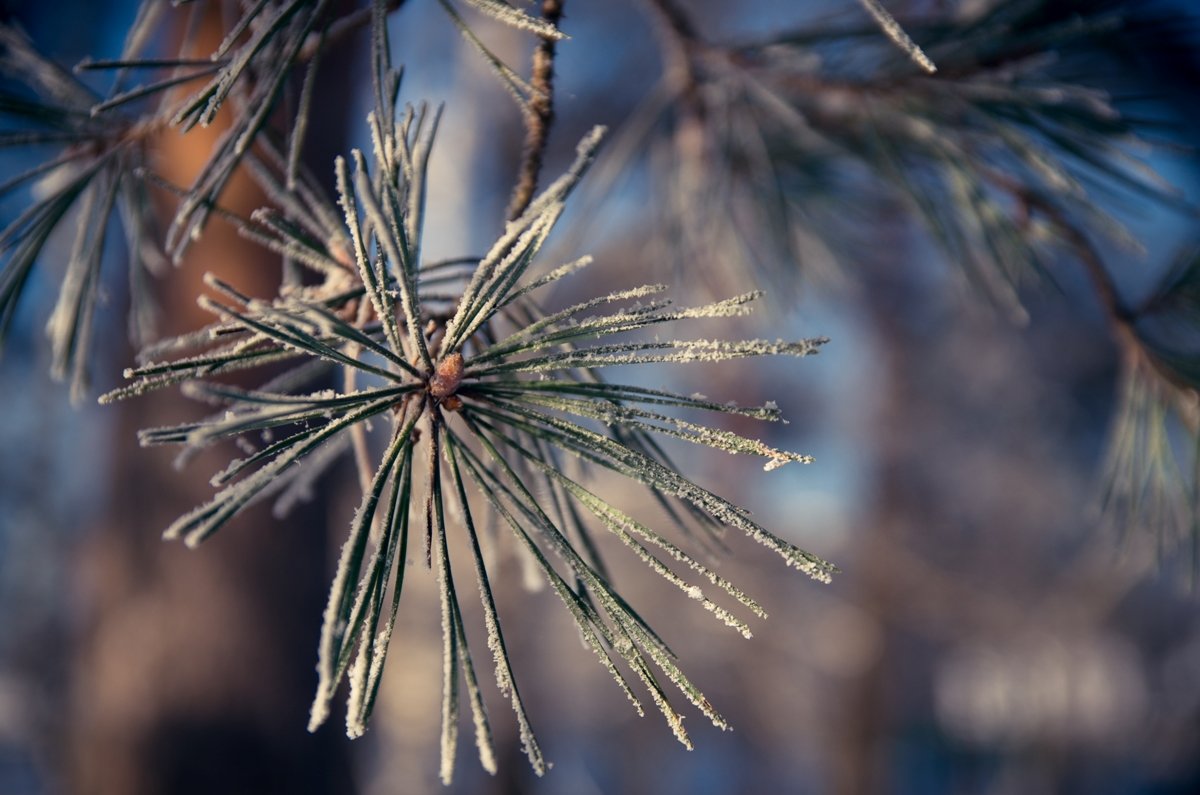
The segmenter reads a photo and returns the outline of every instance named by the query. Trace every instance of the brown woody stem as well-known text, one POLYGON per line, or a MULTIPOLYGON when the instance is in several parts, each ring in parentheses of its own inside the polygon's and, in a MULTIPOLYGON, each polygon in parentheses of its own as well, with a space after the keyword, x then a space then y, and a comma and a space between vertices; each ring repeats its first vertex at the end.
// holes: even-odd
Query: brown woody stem
MULTIPOLYGON (((531 83, 534 93, 524 113, 526 133, 522 163, 509 205, 508 218, 512 220, 520 216, 528 207, 535 193, 551 126, 553 121, 553 84, 556 41, 548 37, 541 37, 533 56, 531 83)), ((542 17, 556 28, 562 16, 563 0, 542 0, 542 17)))

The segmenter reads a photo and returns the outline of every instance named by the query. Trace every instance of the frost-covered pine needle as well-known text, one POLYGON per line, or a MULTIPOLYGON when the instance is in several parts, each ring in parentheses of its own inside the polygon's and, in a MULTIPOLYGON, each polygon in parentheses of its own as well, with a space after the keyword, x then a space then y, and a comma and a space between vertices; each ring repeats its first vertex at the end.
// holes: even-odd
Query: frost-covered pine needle
POLYGON ((345 727, 351 737, 363 735, 381 680, 402 592, 413 513, 425 532, 424 559, 436 580, 443 644, 440 778, 448 784, 454 769, 462 691, 470 708, 480 763, 492 773, 496 767, 490 724, 454 576, 455 558, 467 553, 483 610, 483 627, 498 689, 509 699, 530 764, 539 775, 548 769, 519 689, 492 584, 495 539, 480 537, 473 518, 482 509, 509 528, 512 542, 571 615, 583 640, 639 715, 644 691, 683 745, 692 744, 667 690, 672 686, 718 728, 729 725, 686 674, 666 642, 614 587, 594 533, 614 535, 617 546, 740 635, 751 637, 751 623, 738 612, 766 616, 756 600, 697 560, 685 544, 723 525, 735 528, 818 580, 827 580, 834 567, 758 526, 747 511, 690 480, 673 465, 654 438, 674 438, 715 450, 761 458, 767 468, 810 459, 706 422, 700 416, 731 415, 771 422, 781 419, 777 407, 745 407, 602 378, 601 369, 617 365, 729 361, 743 356, 812 356, 826 340, 732 340, 659 337, 664 327, 746 315, 761 294, 752 292, 696 306, 675 307, 661 284, 618 290, 550 311, 540 307, 539 293, 588 264, 586 257, 536 276, 531 265, 600 144, 601 127, 584 136, 572 166, 507 226, 491 250, 457 281, 421 261, 424 184, 436 114, 410 108, 398 116, 393 103, 399 77, 388 66, 385 37, 376 27, 377 106, 368 120, 374 141, 372 162, 360 152, 336 164, 337 205, 320 197, 310 181, 278 177, 283 157, 267 151, 257 169, 290 215, 255 214, 245 232, 315 273, 317 286, 290 289, 272 300, 251 298, 223 280, 207 280, 218 295, 198 302, 217 319, 206 333, 155 346, 152 360, 129 372, 132 384, 107 396, 113 400, 183 382, 185 394, 225 409, 200 421, 142 432, 144 444, 178 444, 191 451, 233 438, 243 451, 214 477, 215 497, 176 520, 166 532, 195 546, 255 501, 309 485, 305 461, 329 467, 327 451, 354 448, 362 460, 370 432, 387 437, 374 472, 361 461, 363 494, 338 560, 323 621, 310 730, 325 722, 342 679, 350 681, 345 727), (624 511, 583 480, 587 468, 605 469, 653 495, 685 534, 679 543, 624 511), (257 390, 230 386, 218 380, 227 372, 283 362, 286 369, 257 390), (313 362, 345 375, 341 388, 304 390, 313 362))
POLYGON ((918 65, 926 72, 931 74, 937 72, 937 67, 933 62, 911 38, 894 18, 878 0, 858 0, 874 19, 886 35, 918 65))

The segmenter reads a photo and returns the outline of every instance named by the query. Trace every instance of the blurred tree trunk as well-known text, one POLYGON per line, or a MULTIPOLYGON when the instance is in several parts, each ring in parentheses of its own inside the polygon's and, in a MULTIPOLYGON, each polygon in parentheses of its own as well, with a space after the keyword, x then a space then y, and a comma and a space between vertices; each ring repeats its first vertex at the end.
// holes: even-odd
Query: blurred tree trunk
MULTIPOLYGON (((161 533, 177 516, 212 497, 207 478, 221 466, 221 456, 197 457, 183 474, 172 467, 173 449, 139 449, 135 435, 138 428, 179 423, 208 409, 162 391, 118 405, 119 445, 111 471, 114 497, 108 517, 84 545, 78 563, 79 598, 86 608, 73 666, 69 788, 80 795, 132 795, 205 793, 352 793, 347 742, 335 725, 313 735, 306 732, 307 710, 315 685, 315 653, 330 573, 326 494, 293 513, 285 525, 272 520, 268 501, 249 511, 195 551, 161 540, 161 533)), ((194 303, 209 270, 253 295, 273 296, 279 276, 278 257, 241 238, 229 224, 214 218, 179 270, 162 283, 162 334, 192 330, 211 320, 194 303)), ((182 135, 171 129, 161 137, 159 173, 178 185, 190 185, 220 132, 220 123, 182 135)), ((239 172, 224 192, 221 204, 243 215, 267 202, 248 176, 239 172)), ((314 113, 312 133, 321 157, 341 143, 343 113, 314 113)), ((322 71, 346 100, 353 71, 344 58, 330 52, 322 71)), ((216 14, 210 14, 202 45, 213 49, 222 37, 216 14)), ((327 157, 321 175, 331 171, 327 157)))
MULTIPOLYGON (((897 239, 879 247, 878 257, 865 258, 860 266, 870 272, 861 278, 864 315, 873 333, 876 367, 872 380, 883 386, 870 433, 874 446, 874 484, 870 507, 865 511, 855 536, 855 549, 846 568, 856 579, 855 604, 879 622, 882 647, 867 667, 845 683, 833 738, 832 791, 840 795, 882 795, 889 792, 886 748, 891 708, 886 668, 894 659, 895 598, 887 574, 887 552, 883 539, 896 533, 907 509, 904 498, 905 437, 902 431, 912 396, 904 381, 905 366, 912 353, 912 340, 903 320, 909 301, 920 300, 901 265, 908 247, 905 240, 897 239)), ((878 227, 880 237, 899 237, 900 224, 884 222, 878 227)))

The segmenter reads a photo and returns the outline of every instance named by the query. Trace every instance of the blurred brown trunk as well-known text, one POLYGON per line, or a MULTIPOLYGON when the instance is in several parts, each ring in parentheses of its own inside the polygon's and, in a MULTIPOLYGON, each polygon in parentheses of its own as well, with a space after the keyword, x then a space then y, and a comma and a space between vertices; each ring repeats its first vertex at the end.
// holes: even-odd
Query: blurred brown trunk
POLYGON ((914 440, 905 430, 913 402, 921 398, 910 382, 911 358, 920 353, 905 320, 922 301, 919 288, 912 284, 903 260, 910 249, 902 223, 882 217, 876 233, 888 244, 879 246, 879 254, 860 263, 864 318, 872 330, 877 368, 872 379, 883 386, 869 435, 877 449, 870 506, 864 513, 855 537, 856 547, 846 568, 857 579, 854 603, 879 622, 882 647, 863 671, 846 682, 834 739, 833 791, 841 795, 885 795, 896 778, 888 770, 890 726, 895 709, 888 668, 897 660, 894 643, 900 608, 895 600, 900 597, 889 574, 889 543, 907 522, 919 522, 920 508, 907 499, 906 470, 914 440))
MULTIPOLYGON (((294 513, 284 525, 271 519, 268 502, 251 509, 195 551, 159 538, 173 519, 212 496, 208 478, 223 462, 220 455, 197 457, 182 473, 171 466, 175 450, 137 447, 136 429, 180 422, 209 411, 168 391, 136 399, 117 407, 120 445, 113 464, 114 498, 110 514, 81 551, 77 577, 86 614, 75 657, 71 703, 70 791, 82 795, 135 795, 203 793, 352 793, 347 742, 334 725, 314 735, 306 732, 307 710, 316 682, 314 668, 318 631, 329 580, 326 501, 321 497, 294 513)), ((179 269, 163 281, 161 333, 177 335, 211 320, 195 306, 203 273, 211 271, 253 295, 272 296, 279 277, 278 258, 241 238, 226 222, 212 220, 179 269)), ((220 132, 220 123, 182 135, 171 129, 162 136, 157 169, 174 184, 190 185, 220 132)), ((222 194, 222 204, 243 215, 267 202, 250 179, 240 172, 222 194)), ((344 113, 314 118, 314 125, 337 125, 344 113)), ((220 41, 221 31, 214 23, 205 34, 211 47, 220 41)), ((342 67, 333 56, 326 62, 327 74, 342 67)), ((349 76, 340 74, 342 97, 349 76)))

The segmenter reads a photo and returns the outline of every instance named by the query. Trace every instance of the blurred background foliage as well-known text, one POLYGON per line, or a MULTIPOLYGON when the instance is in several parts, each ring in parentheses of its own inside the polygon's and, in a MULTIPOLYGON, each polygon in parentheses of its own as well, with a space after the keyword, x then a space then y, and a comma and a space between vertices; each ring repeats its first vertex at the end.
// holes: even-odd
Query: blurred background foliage
MULTIPOLYGON (((508 638, 531 717, 553 771, 541 780, 530 773, 509 720, 495 720, 501 772, 489 778, 463 749, 452 792, 1186 793, 1200 789, 1200 625, 1188 579, 1195 574, 1196 196, 1196 29, 1189 2, 901 0, 887 4, 940 67, 927 77, 850 2, 623 2, 567 4, 546 173, 562 171, 584 131, 601 122, 615 131, 544 262, 595 255, 588 277, 603 291, 641 283, 648 274, 702 293, 767 289, 774 306, 742 321, 749 336, 831 336, 822 356, 800 363, 748 362, 662 375, 658 386, 756 405, 773 399, 792 422, 765 441, 816 455, 816 464, 763 474, 755 461, 689 455, 687 472, 753 509, 761 523, 842 567, 831 586, 811 584, 749 544, 736 544, 720 570, 733 581, 751 581, 769 615, 749 642, 731 638, 610 550, 617 584, 690 663, 689 672, 735 727, 731 735, 691 720, 697 752, 687 753, 656 720, 636 718, 581 645, 551 594, 524 595, 519 560, 500 560, 499 600, 522 611, 508 638)), ((351 744, 335 728, 304 732, 320 610, 355 489, 329 484, 284 531, 263 511, 192 551, 159 542, 159 532, 208 488, 172 471, 169 454, 137 449, 133 429, 179 419, 173 401, 74 409, 40 364, 52 356, 40 328, 55 304, 60 271, 38 270, 14 316, 0 372, 0 670, 0 793, 435 792, 441 646, 431 577, 413 577, 372 731, 351 744)), ((393 19, 394 61, 406 64, 404 98, 447 102, 431 167, 429 257, 480 253, 501 228, 522 144, 521 113, 436 4, 409 2, 393 19)), ((118 54, 136 3, 0 5, 59 64, 118 54)), ((366 38, 330 52, 320 74, 309 154, 315 172, 332 182, 332 155, 363 145, 370 79, 354 51, 366 38)), ((196 328, 199 276, 263 260, 261 294, 272 294, 271 256, 214 222, 172 278, 154 282, 165 332, 196 328)), ((129 290, 119 268, 105 269, 92 375, 99 388, 111 388, 131 356, 120 332, 129 290)), ((190 185, 216 135, 199 127, 186 137, 164 135, 154 157, 162 175, 190 185)), ((525 73, 531 37, 471 18, 495 53, 525 73)), ((244 174, 232 172, 220 201, 244 214, 267 201, 244 174)), ((18 150, 2 151, 4 177, 31 166, 18 150)), ((24 208, 17 194, 0 207, 6 223, 24 208)), ((47 249, 65 263, 71 236, 47 249)))

